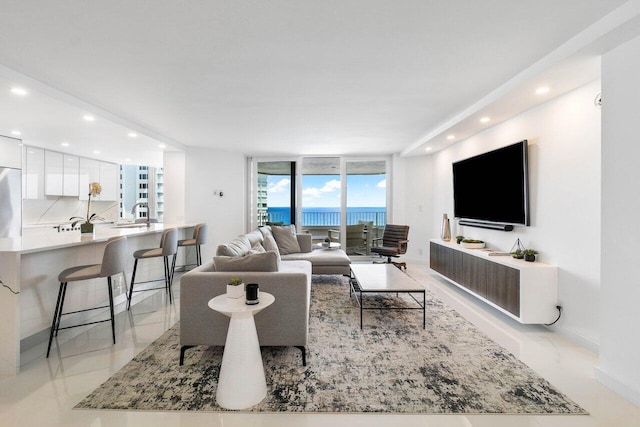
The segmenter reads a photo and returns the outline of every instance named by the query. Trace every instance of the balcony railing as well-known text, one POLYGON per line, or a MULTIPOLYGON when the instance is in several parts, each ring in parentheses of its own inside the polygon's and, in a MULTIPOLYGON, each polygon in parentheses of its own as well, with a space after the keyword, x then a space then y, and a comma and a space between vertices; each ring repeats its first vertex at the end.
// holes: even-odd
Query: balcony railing
MULTIPOLYGON (((302 226, 339 226, 340 222, 340 212, 320 212, 314 211, 306 212, 302 212, 302 226)), ((360 221, 372 221, 374 226, 379 227, 383 227, 386 223, 386 212, 361 210, 356 211, 347 211, 347 225, 356 224, 360 221)), ((290 214, 287 210, 280 212, 267 212, 266 221, 269 222, 288 224, 290 223, 290 214)))

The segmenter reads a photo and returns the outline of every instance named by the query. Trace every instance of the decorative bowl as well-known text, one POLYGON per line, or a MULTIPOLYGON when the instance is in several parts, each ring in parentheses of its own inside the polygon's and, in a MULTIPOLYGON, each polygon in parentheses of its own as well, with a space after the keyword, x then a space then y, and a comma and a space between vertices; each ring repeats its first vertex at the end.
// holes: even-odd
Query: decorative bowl
POLYGON ((485 248, 486 245, 485 242, 479 243, 473 243, 461 242, 461 244, 464 248, 471 249, 478 249, 485 248))

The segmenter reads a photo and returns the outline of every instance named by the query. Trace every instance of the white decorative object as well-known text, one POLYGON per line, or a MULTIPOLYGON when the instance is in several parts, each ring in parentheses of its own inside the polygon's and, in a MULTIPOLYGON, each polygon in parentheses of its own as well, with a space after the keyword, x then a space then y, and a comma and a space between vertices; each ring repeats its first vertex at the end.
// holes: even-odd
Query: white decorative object
POLYGON ((260 292, 260 303, 256 305, 248 305, 229 300, 221 296, 215 297, 208 302, 208 306, 212 309, 230 317, 230 321, 219 376, 216 398, 217 404, 226 409, 237 410, 250 408, 263 400, 267 392, 266 382, 260 347, 255 326, 254 315, 270 305, 276 300, 270 293, 260 292))
POLYGON ((226 288, 226 296, 229 298, 237 299, 238 298, 243 298, 245 295, 245 290, 244 283, 242 283, 238 285, 230 285, 228 284, 226 288))

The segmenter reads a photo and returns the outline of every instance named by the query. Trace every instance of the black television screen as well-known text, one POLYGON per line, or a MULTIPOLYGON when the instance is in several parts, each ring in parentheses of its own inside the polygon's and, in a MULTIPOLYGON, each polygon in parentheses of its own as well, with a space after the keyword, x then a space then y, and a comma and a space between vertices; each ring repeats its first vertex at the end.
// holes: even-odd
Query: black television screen
POLYGON ((528 180, 528 150, 527 139, 515 144, 460 161, 453 163, 454 209, 454 216, 459 219, 500 224, 523 225, 529 226, 528 180))

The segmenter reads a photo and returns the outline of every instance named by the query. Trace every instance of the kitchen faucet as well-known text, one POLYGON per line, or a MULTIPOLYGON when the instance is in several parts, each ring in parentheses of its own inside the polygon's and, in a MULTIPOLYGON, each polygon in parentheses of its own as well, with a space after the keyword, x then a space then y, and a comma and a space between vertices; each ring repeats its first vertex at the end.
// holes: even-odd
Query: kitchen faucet
MULTIPOLYGON (((139 202, 134 204, 131 210, 131 212, 134 216, 134 220, 135 222, 136 208, 137 207, 143 205, 147 206, 148 208, 148 202, 139 202)), ((149 211, 147 211, 146 222, 147 227, 150 227, 150 218, 149 211)))

